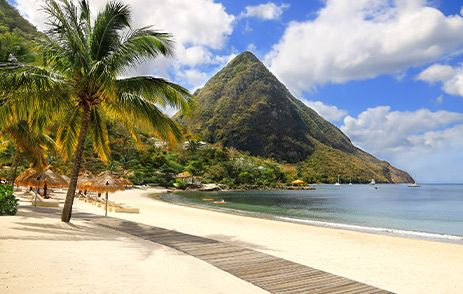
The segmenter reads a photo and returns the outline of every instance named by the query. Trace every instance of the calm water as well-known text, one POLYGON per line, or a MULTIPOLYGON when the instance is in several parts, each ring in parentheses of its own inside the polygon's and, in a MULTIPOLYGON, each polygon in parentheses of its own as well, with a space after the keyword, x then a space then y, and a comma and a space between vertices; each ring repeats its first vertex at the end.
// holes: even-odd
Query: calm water
POLYGON ((369 229, 383 231, 390 229, 404 233, 420 232, 437 234, 459 236, 456 240, 463 240, 463 185, 423 185, 418 188, 410 188, 405 185, 376 185, 377 189, 367 185, 343 185, 339 187, 331 185, 317 185, 315 191, 274 191, 222 192, 190 192, 165 195, 165 200, 201 205, 265 214, 284 219, 288 218, 302 222, 323 224, 330 223, 330 225, 342 224, 358 228, 369 229), (223 199, 227 202, 222 205, 205 200, 205 198, 223 199))

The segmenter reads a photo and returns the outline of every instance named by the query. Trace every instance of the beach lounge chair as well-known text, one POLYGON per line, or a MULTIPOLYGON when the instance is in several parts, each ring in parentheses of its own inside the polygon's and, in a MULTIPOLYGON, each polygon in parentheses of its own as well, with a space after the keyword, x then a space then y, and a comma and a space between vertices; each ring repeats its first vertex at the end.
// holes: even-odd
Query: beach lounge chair
POLYGON ((115 208, 115 212, 118 213, 139 213, 139 208, 131 207, 124 205, 119 205, 119 206, 115 208))
POLYGON ((108 201, 108 210, 111 211, 112 211, 113 208, 116 213, 139 213, 139 208, 130 207, 124 204, 112 202, 113 201, 108 201))
POLYGON ((47 199, 43 198, 41 195, 37 194, 35 194, 31 202, 32 206, 49 207, 59 207, 59 201, 56 199, 51 199, 53 198, 47 199))

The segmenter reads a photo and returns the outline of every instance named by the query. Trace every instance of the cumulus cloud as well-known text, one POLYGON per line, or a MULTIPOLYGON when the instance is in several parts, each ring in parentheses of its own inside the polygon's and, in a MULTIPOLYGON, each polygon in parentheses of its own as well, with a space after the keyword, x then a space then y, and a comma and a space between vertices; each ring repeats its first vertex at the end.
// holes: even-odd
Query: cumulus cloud
POLYGON ((340 83, 352 80, 367 79, 383 74, 399 74, 410 67, 428 63, 463 47, 463 18, 459 15, 446 16, 436 8, 428 6, 424 0, 394 1, 362 0, 355 1, 335 0, 327 0, 325 6, 319 10, 316 19, 305 21, 294 21, 289 24, 280 40, 266 57, 266 63, 270 65, 272 71, 288 85, 290 89, 298 94, 325 83, 340 83))
POLYGON ((370 108, 361 113, 357 117, 347 116, 341 129, 349 136, 354 144, 371 153, 413 173, 421 180, 430 181, 463 181, 463 166, 455 164, 463 158, 461 151, 463 147, 463 113, 440 111, 433 112, 426 109, 422 109, 415 111, 392 111, 389 106, 380 106, 374 108, 370 108), (453 173, 459 169, 458 175, 453 173))
POLYGON ((197 89, 201 87, 205 84, 209 77, 207 74, 198 70, 193 69, 189 69, 179 73, 177 77, 178 78, 182 81, 191 86, 191 92, 193 92, 197 89))
POLYGON ((447 65, 438 64, 434 64, 422 71, 415 79, 425 81, 430 83, 441 82, 443 91, 449 94, 459 96, 463 96, 463 65, 458 66, 454 67, 447 65))
POLYGON ((289 8, 289 4, 284 4, 278 5, 272 2, 267 3, 254 6, 246 6, 244 12, 242 12, 241 17, 255 17, 264 20, 275 20, 279 19, 285 10, 289 8))
POLYGON ((417 77, 418 80, 421 80, 426 81, 431 83, 435 82, 444 81, 449 79, 453 76, 455 75, 455 71, 452 67, 448 65, 435 64, 431 66, 422 71, 417 77))
POLYGON ((313 109, 324 118, 329 121, 334 122, 336 122, 341 120, 345 117, 347 116, 348 112, 333 105, 327 105, 320 101, 304 100, 302 100, 307 106, 313 109))
MULTIPOLYGON (((212 55, 211 50, 222 48, 233 31, 234 16, 227 13, 224 6, 211 0, 159 0, 154 2, 145 0, 127 0, 123 2, 131 6, 132 12, 132 19, 134 27, 151 26, 155 29, 171 33, 174 37, 176 44, 175 70, 183 70, 183 66, 193 67, 206 64, 217 63, 218 59, 212 55)), ((35 0, 16 0, 16 7, 24 16, 41 30, 46 30, 46 16, 42 8, 44 2, 35 0)), ((152 73, 163 75, 167 72, 163 66, 165 62, 154 61, 142 66, 135 71, 145 73, 147 68, 153 68, 152 73)), ((104 0, 94 0, 89 2, 94 12, 98 11, 108 2, 104 0)))

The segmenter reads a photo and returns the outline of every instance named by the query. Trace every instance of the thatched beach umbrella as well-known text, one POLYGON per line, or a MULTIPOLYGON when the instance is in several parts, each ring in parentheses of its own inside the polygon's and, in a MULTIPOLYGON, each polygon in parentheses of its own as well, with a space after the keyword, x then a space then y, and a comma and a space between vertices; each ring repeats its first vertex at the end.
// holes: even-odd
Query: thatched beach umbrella
POLYGON ((295 180, 290 183, 293 185, 303 185, 306 183, 302 180, 295 180))
POLYGON ((14 181, 14 183, 18 186, 24 185, 25 186, 24 182, 23 182, 25 178, 34 173, 36 173, 36 170, 33 168, 28 168, 19 174, 14 181))
POLYGON ((84 194, 86 194, 86 192, 91 185, 92 185, 92 181, 96 180, 95 179, 95 176, 89 171, 84 171, 78 174, 77 188, 84 191, 84 194))
POLYGON ((107 171, 100 174, 92 181, 85 185, 88 190, 100 193, 105 193, 105 216, 107 216, 108 194, 110 192, 114 192, 122 190, 125 190, 125 181, 121 178, 112 174, 111 172, 107 171))
POLYGON ((185 178, 189 178, 192 177, 191 173, 187 171, 185 171, 176 175, 176 178, 181 178, 181 179, 185 178))
POLYGON ((47 195, 47 188, 60 188, 68 185, 67 181, 59 174, 55 172, 49 168, 42 170, 35 170, 26 176, 20 179, 15 181, 20 185, 37 188, 42 188, 43 186, 44 192, 44 198, 49 198, 47 195))
POLYGON ((120 177, 118 178, 122 184, 126 187, 130 187, 134 185, 133 184, 129 179, 126 178, 120 177))
POLYGON ((193 176, 190 172, 186 171, 183 172, 178 174, 177 174, 175 178, 180 179, 187 179, 187 183, 188 181, 189 180, 192 185, 193 183, 193 176))

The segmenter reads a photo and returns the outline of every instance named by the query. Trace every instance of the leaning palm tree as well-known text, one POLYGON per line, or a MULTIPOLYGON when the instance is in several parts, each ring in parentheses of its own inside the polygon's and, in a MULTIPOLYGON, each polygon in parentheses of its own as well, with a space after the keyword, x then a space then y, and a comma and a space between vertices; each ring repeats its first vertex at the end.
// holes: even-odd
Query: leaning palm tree
MULTIPOLYGON (((183 111, 188 111, 191 101, 189 92, 182 87, 163 79, 150 76, 142 76, 122 78, 127 69, 147 60, 162 55, 170 57, 173 53, 173 44, 171 35, 153 30, 149 26, 133 30, 130 26, 130 8, 120 2, 109 2, 92 22, 88 1, 81 0, 77 5, 68 0, 47 0, 44 8, 48 15, 48 23, 50 28, 46 33, 49 39, 44 49, 43 66, 10 65, 0 69, 0 90, 6 104, 11 104, 21 111, 37 111, 60 114, 56 138, 57 147, 65 158, 73 158, 73 166, 68 190, 61 218, 63 222, 69 222, 72 212, 72 208, 85 140, 90 134, 94 150, 103 160, 109 158, 108 135, 106 126, 107 120, 120 121, 133 135, 137 129, 146 132, 153 132, 164 139, 173 141, 181 139, 181 132, 173 121, 159 110, 159 106, 172 106, 183 111)), ((6 113, 0 108, 0 121, 6 113)))

